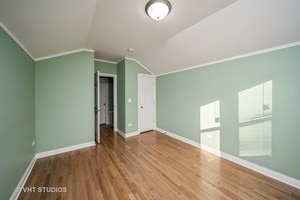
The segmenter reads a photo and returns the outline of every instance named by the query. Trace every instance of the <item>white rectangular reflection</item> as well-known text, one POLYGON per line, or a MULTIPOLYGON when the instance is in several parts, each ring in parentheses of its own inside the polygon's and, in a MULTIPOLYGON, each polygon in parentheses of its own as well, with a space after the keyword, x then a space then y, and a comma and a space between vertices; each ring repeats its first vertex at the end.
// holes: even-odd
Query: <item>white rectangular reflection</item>
POLYGON ((266 82, 256 86, 243 91, 239 92, 239 122, 249 121, 272 115, 272 80, 267 82, 266 82))
POLYGON ((214 130, 216 131, 202 132, 201 135, 201 144, 207 147, 208 147, 212 148, 216 150, 220 150, 220 130, 214 130))
POLYGON ((210 128, 219 127, 220 125, 220 100, 216 101, 206 105, 200 107, 200 130, 208 129, 210 128))
POLYGON ((272 125, 271 121, 266 121, 264 122, 258 123, 246 126, 240 127, 239 130, 239 155, 242 156, 271 156, 272 154, 272 125))

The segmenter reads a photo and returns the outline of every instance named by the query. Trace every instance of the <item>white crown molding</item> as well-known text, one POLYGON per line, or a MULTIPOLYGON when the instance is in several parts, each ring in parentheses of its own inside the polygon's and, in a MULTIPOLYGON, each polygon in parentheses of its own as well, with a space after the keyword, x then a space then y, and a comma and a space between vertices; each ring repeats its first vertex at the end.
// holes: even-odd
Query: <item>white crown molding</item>
POLYGON ((37 160, 36 155, 34 155, 26 170, 23 175, 14 191, 12 194, 10 198, 10 200, 14 200, 18 199, 19 196, 31 172, 36 161, 37 160))
POLYGON ((1 21, 0 24, 0 25, 7 34, 21 47, 32 59, 33 60, 35 60, 33 56, 31 54, 23 45, 16 37, 12 32, 10 32, 8 28, 3 24, 2 23, 1 21))
POLYGON ((117 64, 126 59, 125 58, 124 56, 123 58, 122 58, 118 61, 116 62, 117 64))
POLYGON ((296 179, 280 173, 253 163, 220 151, 218 151, 209 147, 204 146, 199 143, 181 136, 175 134, 157 127, 156 130, 157 131, 167 135, 183 142, 191 145, 200 149, 216 155, 221 157, 225 159, 240 165, 244 167, 252 170, 269 177, 294 187, 300 189, 300 180, 296 179))
POLYGON ((145 66, 142 64, 137 60, 133 58, 127 57, 125 57, 116 62, 117 64, 121 62, 122 61, 128 59, 126 60, 130 60, 134 61, 141 66, 152 75, 156 77, 156 75, 150 70, 145 66))
POLYGON ((199 65, 194 66, 182 69, 169 72, 165 73, 164 73, 157 75, 157 77, 172 74, 177 73, 194 69, 202 67, 210 66, 211 65, 225 62, 234 60, 243 58, 252 56, 261 54, 270 52, 275 51, 292 47, 300 45, 300 41, 292 43, 290 43, 288 44, 262 50, 250 53, 237 56, 220 60, 212 62, 206 63, 199 65))
POLYGON ((95 146, 95 141, 91 141, 89 142, 88 142, 80 144, 70 146, 62 148, 52 150, 39 153, 36 154, 36 158, 38 158, 36 159, 46 157, 59 154, 72 151, 88 147, 95 146))
POLYGON ((137 60, 133 58, 127 57, 123 58, 125 59, 134 61, 141 66, 147 71, 151 74, 155 76, 155 74, 141 63, 137 60))
POLYGON ((48 55, 50 56, 45 56, 33 59, 36 61, 40 61, 43 60, 57 57, 71 54, 81 52, 93 52, 95 51, 91 49, 87 49, 83 48, 84 49, 79 49, 65 52, 56 54, 48 55))
POLYGON ((112 64, 117 64, 119 62, 115 62, 106 60, 99 59, 95 59, 93 60, 98 61, 112 64))
POLYGON ((84 48, 70 51, 57 54, 35 58, 31 55, 31 54, 24 46, 16 37, 12 32, 10 32, 8 28, 1 22, 0 21, 0 25, 7 34, 23 49, 32 59, 32 60, 37 61, 43 60, 51 58, 57 57, 74 53, 83 52, 94 52, 94 50, 90 49, 88 49, 84 48))

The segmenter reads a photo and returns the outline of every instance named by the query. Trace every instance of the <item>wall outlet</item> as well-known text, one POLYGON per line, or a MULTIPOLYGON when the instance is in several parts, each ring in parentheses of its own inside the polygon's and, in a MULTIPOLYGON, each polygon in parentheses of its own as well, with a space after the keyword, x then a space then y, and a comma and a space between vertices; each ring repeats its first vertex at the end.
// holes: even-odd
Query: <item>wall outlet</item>
POLYGON ((35 140, 33 140, 32 143, 32 147, 36 146, 35 145, 35 140))
POLYGON ((132 99, 130 97, 128 100, 128 103, 132 103, 132 99))
POLYGON ((133 125, 130 123, 128 123, 128 127, 131 127, 133 125))

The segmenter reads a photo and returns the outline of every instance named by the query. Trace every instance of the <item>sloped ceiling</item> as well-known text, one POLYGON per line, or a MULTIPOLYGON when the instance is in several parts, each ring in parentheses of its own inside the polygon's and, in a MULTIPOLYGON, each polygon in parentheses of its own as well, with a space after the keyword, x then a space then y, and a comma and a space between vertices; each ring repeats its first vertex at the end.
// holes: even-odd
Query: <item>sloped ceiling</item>
POLYGON ((0 20, 16 37, 31 54, 35 58, 56 54, 78 49, 85 47, 93 15, 97 0, 19 0, 0 0, 0 20))
POLYGON ((79 49, 86 48, 95 50, 95 58, 116 62, 125 57, 130 57, 136 59, 157 75, 236 56, 286 44, 300 41, 300 0, 190 0, 186 1, 178 0, 170 0, 173 9, 166 19, 159 21, 151 20, 145 13, 144 8, 148 0, 83 0, 0 0, 0 20, 16 37, 33 57, 37 58, 79 49), (133 52, 128 52, 127 48, 134 48, 133 52))
POLYGON ((161 74, 199 65, 254 52, 279 46, 300 41, 300 0, 241 0, 236 3, 195 24, 187 29, 172 37, 144 53, 137 56, 138 60, 146 65, 156 74, 161 74))
POLYGON ((172 6, 172 11, 163 21, 156 21, 149 18, 145 12, 145 6, 148 0, 99 0, 96 6, 93 19, 91 25, 89 35, 87 39, 87 47, 96 50, 95 54, 97 58, 115 61, 119 61, 122 57, 127 56, 133 57, 146 51, 165 41, 171 37, 198 22, 236 1, 237 0, 171 0, 172 6), (130 54, 127 51, 128 48, 134 48, 134 52, 130 54))

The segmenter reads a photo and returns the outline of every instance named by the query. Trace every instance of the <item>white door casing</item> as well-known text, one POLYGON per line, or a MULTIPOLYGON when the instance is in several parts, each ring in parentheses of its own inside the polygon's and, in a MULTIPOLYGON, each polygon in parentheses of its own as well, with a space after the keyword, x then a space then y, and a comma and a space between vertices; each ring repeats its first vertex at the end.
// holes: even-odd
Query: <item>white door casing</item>
POLYGON ((117 123, 118 125, 117 119, 118 121, 117 116, 117 75, 113 74, 104 73, 100 73, 99 76, 100 79, 100 76, 107 77, 112 77, 113 79, 113 129, 116 133, 118 130, 117 123))
POLYGON ((95 74, 94 82, 95 86, 95 141, 98 143, 100 143, 100 94, 99 90, 100 86, 100 73, 98 70, 95 74))
POLYGON ((147 131, 156 129, 155 128, 156 122, 156 92, 155 77, 151 75, 142 74, 138 74, 138 131, 141 132, 147 131))

